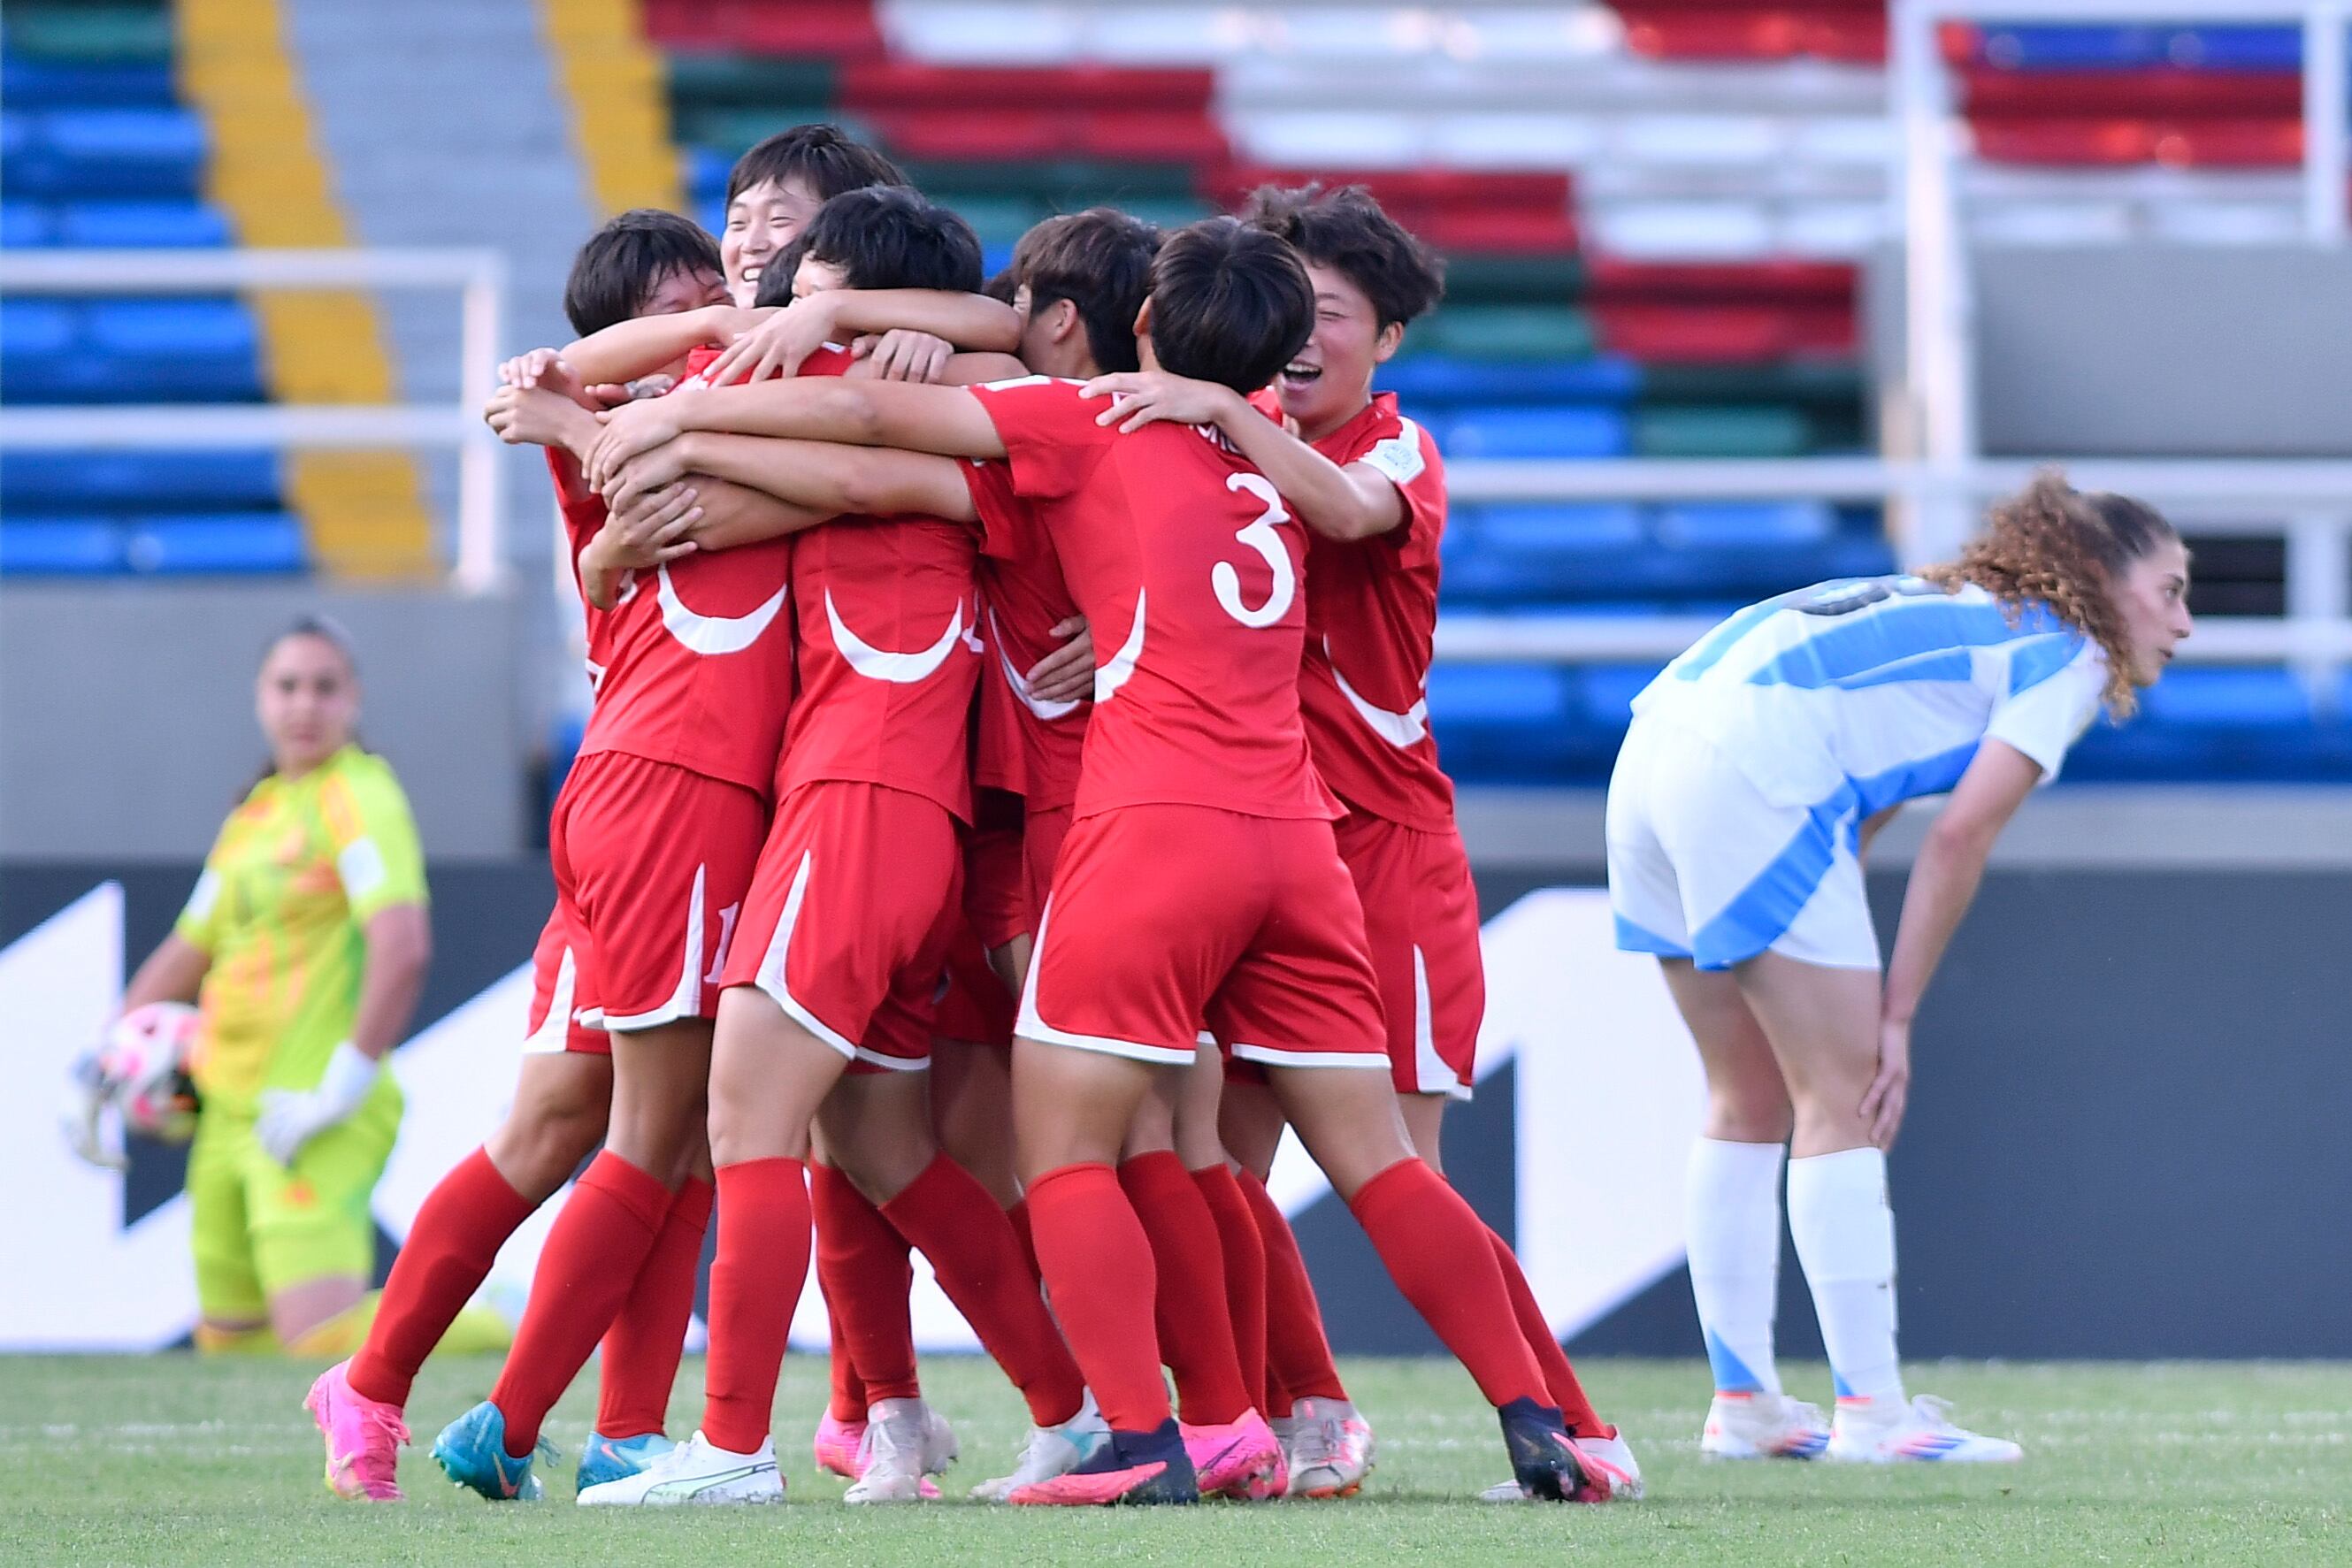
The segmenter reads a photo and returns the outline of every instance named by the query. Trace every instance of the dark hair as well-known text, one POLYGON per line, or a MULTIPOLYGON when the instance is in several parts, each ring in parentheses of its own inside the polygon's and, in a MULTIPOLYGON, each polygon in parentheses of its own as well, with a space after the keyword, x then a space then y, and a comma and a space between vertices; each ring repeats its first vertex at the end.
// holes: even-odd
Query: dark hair
POLYGON ((348 632, 337 622, 320 612, 307 612, 299 616, 269 638, 263 650, 263 663, 283 642, 295 637, 311 637, 324 642, 335 648, 356 678, 358 664, 355 643, 348 632))
POLYGON ((1160 366, 1172 374, 1222 384, 1245 394, 1259 391, 1307 343, 1314 325, 1313 294, 1304 266, 1286 241, 1228 215, 1200 220, 1168 235, 1154 259, 1150 273, 1151 340, 1160 366))
POLYGON ((622 321, 639 317, 664 277, 674 272, 719 277, 723 272, 718 243, 693 221, 663 210, 643 208, 626 211, 609 221, 584 243, 576 256, 563 293, 563 308, 576 333, 583 338, 622 321))
POLYGON ((1010 265, 991 275, 983 284, 980 292, 986 297, 1007 305, 1013 304, 1017 295, 1018 284, 1014 270, 1010 265))
POLYGON ((908 186, 910 183, 887 156, 854 140, 832 123, 809 123, 769 136, 740 155, 730 171, 726 199, 730 206, 746 191, 763 183, 783 183, 797 179, 820 203, 864 186, 908 186))
POLYGON ((2129 641, 2111 591, 2134 563, 2180 536, 2168 519, 2143 501, 2113 493, 2081 493, 2071 487, 2062 473, 2052 468, 2039 474, 2024 491, 1993 507, 1986 530, 1966 545, 1958 561, 1925 570, 1920 576, 1950 591, 1969 583, 1984 588, 2016 616, 2039 604, 2098 644, 2107 658, 2105 706, 2113 718, 2127 718, 2137 707, 2129 641))
POLYGON ((1391 217, 1364 186, 1355 184, 1331 189, 1311 183, 1298 188, 1260 187, 1250 195, 1241 214, 1244 221, 1284 238, 1310 262, 1339 271, 1359 287, 1372 304, 1380 326, 1408 323, 1433 308, 1444 292, 1444 260, 1391 217))
POLYGON ((917 288, 976 293, 982 281, 982 251, 975 234, 961 217, 906 187, 875 187, 853 190, 827 200, 778 261, 762 273, 755 303, 763 307, 790 304, 793 281, 802 260, 811 256, 842 269, 845 287, 859 289, 917 288))
POLYGON ((1097 206, 1079 213, 1053 216, 1030 228, 1017 244, 1010 270, 1017 283, 1030 288, 1032 314, 1063 298, 1076 306, 1095 365, 1103 372, 1136 370, 1139 364, 1133 323, 1150 289, 1152 262, 1163 240, 1158 226, 1111 207, 1097 206))

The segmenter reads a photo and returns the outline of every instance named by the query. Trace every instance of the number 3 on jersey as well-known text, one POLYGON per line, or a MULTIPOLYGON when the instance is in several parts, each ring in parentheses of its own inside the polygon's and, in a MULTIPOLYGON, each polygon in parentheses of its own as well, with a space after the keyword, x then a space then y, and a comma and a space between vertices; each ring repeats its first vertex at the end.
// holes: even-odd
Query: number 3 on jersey
POLYGON ((1266 601, 1254 609, 1244 603, 1238 570, 1231 562, 1218 561, 1212 573, 1212 584, 1221 607, 1239 623, 1255 630, 1277 623, 1292 606, 1297 591, 1297 572, 1283 541, 1274 529, 1291 519, 1271 481, 1255 473, 1235 473, 1227 477, 1228 491, 1246 492, 1265 504, 1264 514, 1236 532, 1236 540, 1259 554, 1272 572, 1273 581, 1266 601))

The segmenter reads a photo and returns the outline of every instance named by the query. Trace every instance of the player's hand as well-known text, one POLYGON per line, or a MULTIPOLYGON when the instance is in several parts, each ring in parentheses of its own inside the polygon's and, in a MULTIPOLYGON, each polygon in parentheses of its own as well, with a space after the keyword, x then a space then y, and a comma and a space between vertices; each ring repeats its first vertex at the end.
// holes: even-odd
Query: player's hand
POLYGON ((611 510, 598 538, 606 538, 599 556, 608 565, 625 570, 656 569, 698 549, 690 532, 704 515, 696 489, 687 485, 673 484, 639 493, 625 508, 611 510))
POLYGON ((499 372, 502 386, 548 390, 584 406, 594 406, 576 371, 555 349, 541 348, 502 362, 499 372))
POLYGON ((764 313, 764 319, 742 321, 721 355, 707 368, 706 376, 711 386, 729 385, 739 380, 756 381, 795 374, 808 357, 832 340, 835 329, 833 307, 820 294, 764 313))
POLYGON ((575 441, 585 444, 597 433, 593 421, 577 402, 544 387, 527 388, 508 384, 491 396, 484 409, 484 419, 503 443, 510 444, 531 444, 569 449, 575 441))
POLYGON ((127 1168, 127 1160, 117 1142, 108 1138, 104 1113, 108 1099, 107 1089, 95 1049, 79 1054, 69 1068, 67 1092, 59 1110, 60 1128, 75 1155, 89 1166, 120 1171, 127 1168))
POLYGON ((673 486, 686 475, 691 465, 688 441, 678 438, 633 455, 608 476, 602 491, 609 509, 626 511, 635 506, 646 494, 673 486))
POLYGON ((602 413, 603 428, 582 464, 586 483, 603 493, 621 467, 637 455, 674 441, 684 427, 677 400, 698 395, 693 390, 663 398, 635 402, 602 413))
POLYGON ((852 346, 854 355, 871 362, 869 373, 877 379, 936 384, 944 378, 949 362, 956 351, 954 345, 943 339, 923 332, 902 329, 874 336, 860 337, 852 346))
POLYGON ((1098 425, 1117 424, 1121 433, 1130 433, 1153 423, 1169 422, 1197 425, 1213 424, 1231 412, 1234 393, 1225 387, 1157 371, 1134 371, 1098 376, 1080 388, 1081 398, 1108 397, 1111 405, 1096 419, 1098 425))
POLYGON ((1867 1126, 1872 1143, 1882 1150, 1892 1149, 1906 1105, 1910 1069, 1910 1023, 1887 1019, 1881 1024, 1878 1070, 1861 1102, 1860 1113, 1867 1126))
POLYGON ((1081 701, 1092 697, 1096 663, 1090 628, 1083 616, 1071 616, 1051 629, 1053 637, 1070 639, 1038 663, 1025 676, 1034 696, 1048 702, 1081 701))
POLYGON ((318 1134, 347 1120, 364 1104, 381 1071, 381 1063, 347 1041, 335 1047, 317 1088, 308 1091, 265 1090, 255 1126, 256 1137, 265 1151, 282 1166, 290 1166, 303 1145, 318 1134))

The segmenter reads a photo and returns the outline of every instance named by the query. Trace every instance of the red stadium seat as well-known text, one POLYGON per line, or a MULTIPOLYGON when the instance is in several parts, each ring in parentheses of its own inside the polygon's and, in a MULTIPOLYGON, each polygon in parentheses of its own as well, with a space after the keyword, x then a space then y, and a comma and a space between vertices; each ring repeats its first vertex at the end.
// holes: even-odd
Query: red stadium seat
POLYGON ((1029 161, 1048 159, 1066 152, 1068 126, 1066 118, 1050 112, 944 108, 932 110, 892 111, 866 116, 888 151, 896 156, 917 160, 1029 161))
POLYGON ((1886 58, 1888 37, 1885 14, 1881 10, 1871 13, 1827 12, 1807 16, 1802 23, 1801 53, 1835 62, 1869 65, 1882 64, 1886 58))
POLYGON ((1974 65, 1962 73, 1963 104, 1972 117, 1997 118, 2158 115, 2300 116, 2302 87, 2296 73, 2169 70, 2135 71, 2015 71, 1974 65))
POLYGON ((756 54, 852 58, 880 55, 884 46, 870 0, 645 0, 646 28, 651 40, 673 48, 719 49, 738 48, 756 54))
POLYGON ((1409 222, 1403 214, 1396 214, 1423 239, 1442 251, 1463 250, 1514 255, 1550 254, 1574 251, 1578 246, 1578 230, 1567 211, 1465 208, 1433 209, 1413 215, 1409 222))
POLYGON ((1796 54, 1802 33, 1795 18, 1784 12, 1742 12, 1727 10, 1680 14, 1645 14, 1627 19, 1626 42, 1632 52, 1654 57, 1689 59, 1780 59, 1796 54))
POLYGON ((1829 303, 1850 307, 1856 289, 1856 269, 1847 264, 1781 260, 1755 263, 1654 263, 1595 256, 1588 262, 1588 293, 1595 301, 1696 301, 1777 303, 1829 303))
POLYGON ((1857 344, 1853 311, 1843 306, 1775 307, 1754 305, 1631 304, 1597 301, 1591 307, 1602 351, 1649 363, 1748 363, 1776 361, 1797 355, 1852 355, 1857 344))
POLYGON ((2304 156, 2304 136, 2301 120, 2173 120, 2157 129, 2152 153, 2157 162, 2179 168, 2259 168, 2299 165, 2304 156))
POLYGON ((2121 166, 2148 162, 2153 155, 2155 130, 2148 122, 2136 120, 2001 120, 1978 121, 1972 127, 1977 155, 1989 162, 2037 165, 2080 166, 2121 166))
POLYGON ((1515 208, 1557 212, 1568 209, 1570 185, 1567 175, 1538 172, 1490 172, 1448 169, 1311 171, 1243 164, 1208 171, 1199 188, 1203 197, 1220 204, 1236 203, 1260 185, 1296 187, 1316 181, 1329 186, 1365 184, 1392 214, 1454 208, 1515 208))
POLYGON ((898 57, 854 62, 840 73, 840 91, 845 106, 858 111, 899 109, 934 109, 953 105, 990 106, 1031 110, 1086 110, 1206 111, 1213 91, 1213 74, 1205 70, 1087 67, 1052 68, 942 67, 898 57))
POLYGON ((1146 162, 1223 164, 1231 154, 1223 131, 1203 110, 1097 110, 1076 115, 1073 136, 1076 149, 1085 156, 1115 162, 1146 162))

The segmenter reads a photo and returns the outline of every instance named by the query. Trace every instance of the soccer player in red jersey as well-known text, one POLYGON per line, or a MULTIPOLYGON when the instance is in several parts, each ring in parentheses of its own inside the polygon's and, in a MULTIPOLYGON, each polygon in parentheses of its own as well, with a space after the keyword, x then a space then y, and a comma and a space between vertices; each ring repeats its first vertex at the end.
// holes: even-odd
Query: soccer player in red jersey
MULTIPOLYGON (((1110 1166, 1156 1071, 1194 1062, 1202 1019, 1239 1056, 1266 1064, 1289 1118, 1365 1228, 1398 1284, 1497 1406, 1515 1478, 1547 1499, 1599 1495, 1511 1313, 1511 1260, 1442 1177, 1412 1155, 1396 1115, 1379 1002, 1360 905, 1328 825, 1342 813, 1309 762, 1296 674, 1304 651, 1303 543, 1275 486, 1216 433, 1174 425, 1123 434, 1101 426, 1075 383, 1034 377, 969 392, 874 382, 776 382, 716 391, 675 408, 615 417, 589 464, 595 479, 686 425, 1010 460, 1018 493, 1040 507, 1102 659, 1072 831, 1063 847, 1028 979, 1015 1061, 1016 1134, 1040 1263, 1059 1317, 1113 1432, 1110 1445, 1068 1476, 1015 1491, 1013 1502, 1192 1501, 1196 1474, 1160 1383, 1151 1304, 1134 1286, 1154 1277, 1152 1249, 1110 1166)), ((1275 235, 1217 218, 1173 235, 1155 260, 1150 300, 1136 325, 1151 365, 1246 392, 1267 382, 1308 340, 1313 292, 1297 256, 1275 235)))
MULTIPOLYGON (((606 1034, 578 1022, 572 1004, 576 976, 561 915, 550 921, 534 954, 534 995, 513 1103, 501 1125, 428 1195, 395 1261, 364 1347, 320 1376, 309 1403, 329 1443, 329 1482, 343 1497, 396 1500, 396 1447, 406 1439, 402 1413, 415 1373, 489 1270, 499 1249, 526 1217, 566 1182, 604 1134, 613 1086, 606 1034)), ((622 1473, 667 1447, 662 1422, 691 1309, 710 1189, 705 1181, 684 1184, 605 1341, 602 1404, 581 1471, 590 1481, 622 1473)), ((566 314, 583 333, 631 316, 690 309, 724 295, 719 256, 711 238, 688 219, 641 210, 616 217, 582 248, 565 291, 566 314)), ((576 462, 551 452, 573 552, 606 523, 601 499, 579 485, 576 462)), ((692 516, 693 495, 675 489, 651 497, 640 526, 649 533, 692 516)), ((590 612, 592 671, 608 661, 603 616, 590 612)))
MULTIPOLYGON (((1258 1232, 1215 1136, 1217 1066, 1211 1058, 1200 1071, 1154 1085, 1124 1144, 1121 1186, 1144 1218, 1159 1269, 1156 1320, 1183 1406, 1185 1441, 1201 1458, 1207 1487, 1235 1496, 1279 1492, 1280 1448, 1255 1411, 1256 1373, 1244 1374, 1228 1281, 1227 1241, 1242 1264, 1257 1262, 1258 1232)), ((1017 983, 1076 793, 1087 710, 1079 703, 1045 696, 1022 674, 1067 623, 1075 606, 1037 508, 1015 493, 1011 468, 1003 462, 964 465, 964 515, 983 523, 982 582, 989 620, 990 665, 982 674, 978 779, 1023 795, 1028 811, 1013 858, 971 857, 972 873, 1013 881, 975 899, 1003 922, 995 956, 1017 983)), ((1102 209, 1050 219, 1024 237, 1012 269, 1024 319, 1024 360, 1033 367, 1077 378, 1138 361, 1133 322, 1145 298, 1158 231, 1122 214, 1102 209)), ((840 463, 800 461, 755 437, 697 434, 665 446, 635 482, 665 483, 674 471, 718 472, 818 511, 867 505, 860 490, 834 478, 840 463)), ((998 1496, 1065 1469, 1078 1458, 1062 1434, 1040 1428, 1014 1475, 982 1486, 982 1495, 998 1496)), ((1262 1267, 1236 1267, 1248 1304, 1263 1300, 1262 1267)), ((955 465, 908 460, 932 478, 955 465)), ((1263 1360, 1257 1336, 1250 1336, 1249 1366, 1263 1360)), ((715 544, 725 529, 696 536, 715 544)))
MULTIPOLYGON (((634 1477, 582 1494, 588 1505, 775 1500, 782 1493, 769 1428, 789 1302, 805 1280, 811 1207, 804 1170, 814 1117, 832 1164, 899 1234, 927 1253, 945 1289, 1026 1397, 1036 1426, 1066 1427, 1085 1416, 1084 1383, 1028 1278, 1010 1221, 982 1186, 938 1151, 922 1078, 934 995, 962 869, 957 828, 971 813, 965 724, 979 668, 971 530, 933 517, 838 517, 794 536, 792 593, 801 628, 800 688, 778 784, 782 798, 727 969, 711 1084, 711 1131, 720 1196, 705 1422, 695 1438, 634 1477)), ((796 294, 833 287, 978 289, 980 250, 967 225, 907 192, 876 188, 831 200, 795 243, 796 294)), ((878 1400, 868 1416, 869 1467, 849 1494, 852 1501, 913 1500, 922 1479, 954 1456, 919 1399, 878 1400)), ((849 357, 837 348, 810 357, 803 379, 839 380, 849 357)), ((842 1313, 854 1353, 865 1323, 842 1313)), ((737 390, 718 389, 668 401, 683 405, 737 390)))
MULTIPOLYGON (((1336 836, 1361 898, 1385 1011, 1392 1080, 1413 1148, 1442 1171, 1441 1123, 1449 1098, 1467 1099, 1485 992, 1475 893, 1423 700, 1437 612, 1440 543, 1446 505, 1442 459, 1429 433, 1398 412, 1394 396, 1371 392, 1376 369, 1394 355, 1408 324, 1433 306, 1443 290, 1443 264, 1359 187, 1332 190, 1259 190, 1242 215, 1289 242, 1305 257, 1318 304, 1315 335, 1255 405, 1226 388, 1153 375, 1102 378, 1087 390, 1114 399, 1105 421, 1130 430, 1162 418, 1215 427, 1268 473, 1311 533, 1301 703, 1317 768, 1347 808, 1336 836)), ((1515 1291, 1514 1310, 1574 1437, 1614 1498, 1639 1498, 1640 1470, 1616 1429, 1599 1420, 1533 1296, 1515 1291)), ((1225 1132, 1239 1158, 1262 1179, 1271 1164, 1284 1116, 1260 1074, 1239 1063, 1225 1103, 1225 1132)), ((1354 1469, 1349 1411, 1307 1397, 1295 1436, 1309 1446, 1297 1471, 1335 1488, 1354 1469)), ((1269 1333, 1322 1376, 1320 1328, 1300 1314, 1277 1313, 1269 1333)))

